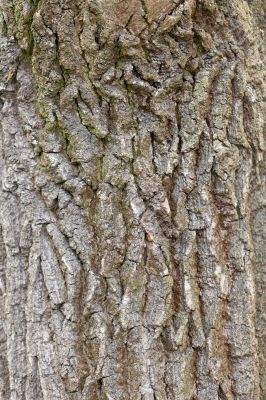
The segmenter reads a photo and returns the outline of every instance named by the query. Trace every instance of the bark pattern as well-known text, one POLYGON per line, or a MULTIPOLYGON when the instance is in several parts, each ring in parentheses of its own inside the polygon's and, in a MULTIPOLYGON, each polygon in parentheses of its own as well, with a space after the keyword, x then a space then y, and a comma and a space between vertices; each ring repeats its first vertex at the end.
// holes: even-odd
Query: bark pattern
POLYGON ((1 50, 0 67, 1 121, 0 168, 1 172, 0 269, 0 397, 4 400, 234 400, 262 400, 266 395, 266 343, 265 164, 265 135, 263 129, 265 106, 265 85, 263 81, 263 17, 257 12, 264 2, 209 0, 91 0, 6 0, 1 3, 1 50))

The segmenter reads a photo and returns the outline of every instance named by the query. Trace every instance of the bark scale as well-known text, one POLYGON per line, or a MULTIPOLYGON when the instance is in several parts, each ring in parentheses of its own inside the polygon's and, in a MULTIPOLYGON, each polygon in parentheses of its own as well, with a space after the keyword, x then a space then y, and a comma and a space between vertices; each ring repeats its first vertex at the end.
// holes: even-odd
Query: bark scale
POLYGON ((266 399, 266 342, 265 165, 265 139, 263 128, 265 85, 263 81, 263 1, 219 0, 76 0, 1 0, 1 56, 0 61, 1 125, 0 167, 1 171, 0 324, 0 397, 4 400, 254 400, 266 399))

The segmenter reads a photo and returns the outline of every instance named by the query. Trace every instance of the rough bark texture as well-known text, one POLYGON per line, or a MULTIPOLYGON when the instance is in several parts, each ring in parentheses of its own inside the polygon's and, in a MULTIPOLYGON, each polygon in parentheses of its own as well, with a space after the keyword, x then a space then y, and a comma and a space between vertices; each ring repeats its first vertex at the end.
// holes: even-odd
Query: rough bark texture
POLYGON ((1 53, 0 57, 1 133, 0 308, 0 399, 8 400, 266 400, 266 274, 265 147, 263 131, 263 51, 264 1, 223 0, 1 0, 1 53))

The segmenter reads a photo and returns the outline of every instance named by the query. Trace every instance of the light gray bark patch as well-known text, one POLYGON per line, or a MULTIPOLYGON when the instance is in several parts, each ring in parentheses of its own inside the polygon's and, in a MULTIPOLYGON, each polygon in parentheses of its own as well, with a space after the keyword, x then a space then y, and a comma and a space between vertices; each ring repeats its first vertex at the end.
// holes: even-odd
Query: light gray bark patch
POLYGON ((0 312, 3 317, 0 322, 0 384, 0 395, 3 400, 8 400, 10 397, 10 392, 9 371, 7 359, 7 332, 5 318, 4 319, 5 311, 5 301, 7 293, 6 292, 6 253, 5 248, 2 231, 2 227, 0 224, 0 312))
POLYGON ((55 305, 61 304, 66 301, 66 290, 64 278, 58 261, 55 253, 48 237, 44 230, 43 231, 40 244, 41 250, 41 265, 45 283, 48 293, 52 300, 55 305))

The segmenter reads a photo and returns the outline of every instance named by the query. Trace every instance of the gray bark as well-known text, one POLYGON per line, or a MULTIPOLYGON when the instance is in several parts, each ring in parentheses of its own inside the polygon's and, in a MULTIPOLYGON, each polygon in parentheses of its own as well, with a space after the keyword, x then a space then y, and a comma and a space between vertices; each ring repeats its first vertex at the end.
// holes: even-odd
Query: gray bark
POLYGON ((0 399, 9 400, 266 400, 266 288, 265 137, 263 129, 265 106, 265 85, 263 74, 263 1, 222 0, 1 0, 0 69, 1 119, 0 165, 1 177, 0 200, 0 399))

